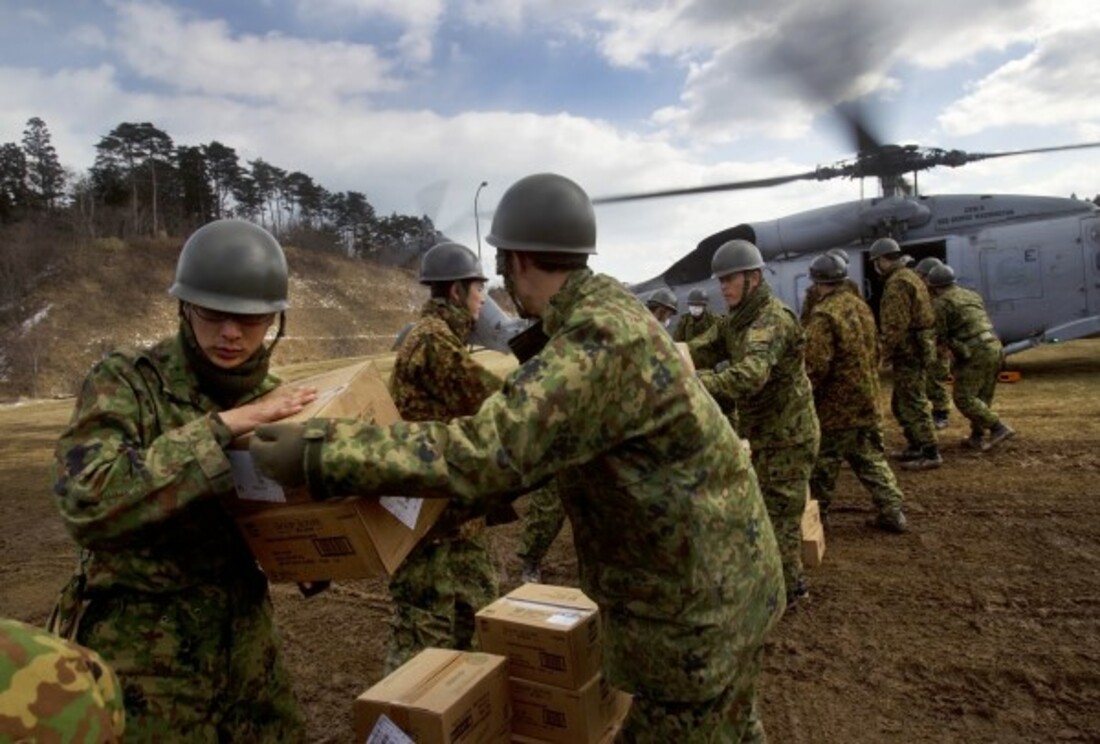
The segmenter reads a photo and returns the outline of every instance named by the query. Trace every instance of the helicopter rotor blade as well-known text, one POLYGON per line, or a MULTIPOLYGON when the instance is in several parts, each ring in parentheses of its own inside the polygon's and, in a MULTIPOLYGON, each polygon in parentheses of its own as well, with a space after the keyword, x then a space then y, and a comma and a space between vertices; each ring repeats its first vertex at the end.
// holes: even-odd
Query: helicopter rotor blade
POLYGON ((1067 145, 1028 149, 993 153, 965 153, 965 162, 973 162, 990 159, 1022 155, 1084 149, 1095 148, 1100 147, 1100 142, 1092 142, 1067 145))
POLYGON ((672 189, 657 191, 599 197, 592 199, 593 204, 608 204, 647 199, 748 189, 762 188, 780 185, 800 180, 820 180, 832 176, 827 175, 823 176, 819 170, 802 173, 776 177, 743 181, 722 183, 703 186, 672 189))

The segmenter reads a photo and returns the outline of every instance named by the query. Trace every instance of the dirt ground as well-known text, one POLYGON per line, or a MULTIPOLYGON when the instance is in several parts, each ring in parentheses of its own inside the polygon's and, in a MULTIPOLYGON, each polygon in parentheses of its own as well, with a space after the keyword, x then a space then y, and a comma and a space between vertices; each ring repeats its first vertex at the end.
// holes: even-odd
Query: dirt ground
MULTIPOLYGON (((900 474, 912 531, 898 538, 865 528, 871 501, 848 473, 843 475, 824 564, 810 573, 812 597, 782 620, 769 643, 761 689, 764 720, 773 742, 1011 742, 1100 741, 1100 341, 1092 340, 1030 351, 1009 360, 1023 380, 998 386, 997 409, 1021 434, 991 454, 970 454, 958 445, 968 430, 956 413, 941 439, 945 465, 939 471, 900 474)), ((297 689, 308 715, 311 742, 351 741, 351 700, 380 677, 389 607, 384 585, 373 580, 339 584, 308 601, 287 585, 273 587, 279 624, 297 689)), ((0 409, 0 477, 6 489, 0 500, 0 614, 43 624, 56 592, 69 573, 76 552, 56 517, 49 489, 49 458, 72 402, 54 401, 0 409)), ((517 525, 495 528, 492 537, 503 589, 518 584, 517 525)), ((548 583, 574 584, 577 570, 568 529, 555 544, 543 571, 548 583)), ((898 429, 887 423, 889 444, 901 445, 898 429)))

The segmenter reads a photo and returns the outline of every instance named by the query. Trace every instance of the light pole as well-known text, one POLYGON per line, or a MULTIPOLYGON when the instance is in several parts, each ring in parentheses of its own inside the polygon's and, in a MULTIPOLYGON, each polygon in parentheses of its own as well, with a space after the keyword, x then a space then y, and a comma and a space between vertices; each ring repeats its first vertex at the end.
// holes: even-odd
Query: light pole
POLYGON ((478 258, 480 263, 481 257, 480 228, 478 206, 478 198, 482 189, 488 185, 486 181, 482 181, 475 192, 474 203, 475 228, 478 250, 478 258))

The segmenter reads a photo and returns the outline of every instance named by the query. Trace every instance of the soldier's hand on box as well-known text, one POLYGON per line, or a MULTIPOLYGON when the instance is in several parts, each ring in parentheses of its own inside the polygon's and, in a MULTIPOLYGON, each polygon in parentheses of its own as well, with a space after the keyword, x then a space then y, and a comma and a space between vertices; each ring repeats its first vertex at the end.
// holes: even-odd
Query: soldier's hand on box
POLYGON ((306 423, 279 423, 262 425, 257 427, 249 445, 249 450, 258 469, 266 476, 285 486, 293 487, 306 484, 305 464, 306 436, 306 423))

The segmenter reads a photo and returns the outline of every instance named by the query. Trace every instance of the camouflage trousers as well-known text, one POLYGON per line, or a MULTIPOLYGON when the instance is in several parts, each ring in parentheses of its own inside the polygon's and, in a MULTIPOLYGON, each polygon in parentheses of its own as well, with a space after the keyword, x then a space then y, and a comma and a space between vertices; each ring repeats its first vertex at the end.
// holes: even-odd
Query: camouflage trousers
POLYGON ((846 461, 862 485, 870 492, 874 504, 879 514, 896 515, 902 508, 903 496, 884 454, 884 445, 881 430, 876 426, 823 432, 820 449, 810 481, 811 495, 818 501, 823 512, 827 512, 836 488, 836 483, 841 465, 846 461))
POLYGON ((783 448, 765 448, 752 451, 752 460, 766 508, 773 527, 782 561, 785 585, 789 595, 797 586, 803 574, 802 553, 801 519, 805 508, 809 480, 815 462, 818 443, 816 439, 813 443, 783 448))
POLYGON ((763 650, 762 646, 745 653, 745 661, 737 678, 713 699, 700 702, 680 702, 656 700, 635 694, 631 709, 618 742, 622 744, 666 744, 670 742, 689 744, 731 744, 744 743, 761 744, 767 740, 757 704, 756 683, 759 676, 763 650))
POLYGON ((951 407, 951 397, 948 380, 950 373, 950 359, 949 352, 938 351, 933 361, 926 370, 926 393, 934 414, 948 415, 951 407))
POLYGON ((96 744, 121 741, 125 726, 125 716, 119 684, 112 671, 97 653, 61 639, 42 629, 13 620, 0 619, 0 741, 35 742, 72 742, 76 744, 96 744))
POLYGON ((389 674, 425 648, 431 647, 469 650, 474 647, 475 613, 496 598, 499 592, 496 575, 488 549, 486 533, 482 532, 466 538, 420 542, 390 580, 389 589, 395 606, 391 622, 392 635, 384 672, 389 674))
POLYGON ((893 362, 893 386, 891 398, 891 412, 902 429, 909 447, 920 449, 936 446, 937 442, 926 392, 926 368, 921 360, 907 357, 894 357, 893 362))
POLYGON ((126 742, 295 742, 304 740, 303 718, 281 659, 280 644, 273 623, 272 608, 265 586, 229 589, 210 584, 163 595, 121 590, 92 594, 77 634, 80 643, 98 651, 119 676, 126 706, 126 742))
POLYGON ((991 343, 972 348, 966 359, 956 357, 954 367, 955 380, 954 391, 954 402, 959 411, 970 421, 972 433, 980 435, 985 430, 993 428, 999 422, 999 418, 990 410, 996 389, 997 377, 1002 361, 1002 355, 999 343, 991 343))
POLYGON ((519 549, 516 555, 526 564, 539 565, 564 525, 565 517, 564 510, 556 490, 553 486, 547 486, 528 495, 526 510, 523 515, 519 549))

